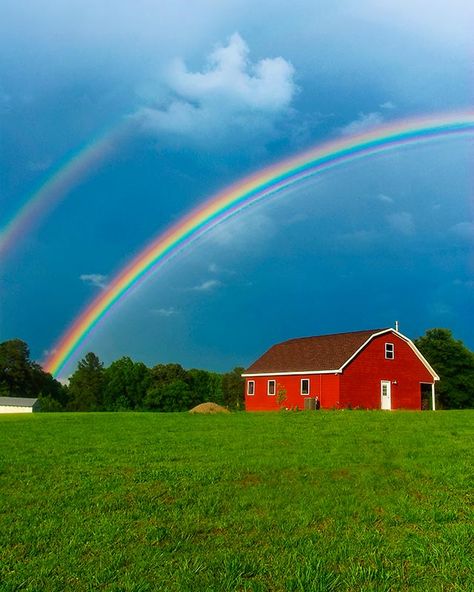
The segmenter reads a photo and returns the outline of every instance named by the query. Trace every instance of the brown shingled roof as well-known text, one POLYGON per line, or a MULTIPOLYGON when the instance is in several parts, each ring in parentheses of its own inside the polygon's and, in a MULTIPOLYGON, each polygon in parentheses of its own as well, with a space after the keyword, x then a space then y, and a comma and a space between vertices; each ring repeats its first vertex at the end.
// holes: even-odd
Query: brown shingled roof
POLYGON ((246 370, 244 374, 256 374, 286 372, 300 372, 338 370, 372 335, 388 329, 378 329, 292 339, 273 346, 257 360, 246 370))

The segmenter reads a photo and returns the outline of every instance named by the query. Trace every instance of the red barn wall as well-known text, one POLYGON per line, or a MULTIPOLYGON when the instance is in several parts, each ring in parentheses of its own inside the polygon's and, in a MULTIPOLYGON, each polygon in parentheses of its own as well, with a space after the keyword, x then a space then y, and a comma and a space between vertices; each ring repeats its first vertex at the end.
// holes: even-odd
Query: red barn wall
POLYGON ((381 380, 391 381, 391 409, 421 409, 421 382, 433 383, 433 378, 424 365, 407 343, 394 334, 386 334, 373 339, 344 370, 341 376, 340 401, 342 407, 359 407, 373 409, 379 409, 381 405, 381 380), (385 358, 385 343, 394 343, 395 358, 391 360, 385 358))
POLYGON ((245 384, 245 403, 247 411, 261 411, 278 410, 282 408, 295 409, 304 409, 304 399, 318 397, 322 408, 331 408, 339 406, 339 383, 340 375, 330 374, 302 374, 300 375, 266 376, 248 377, 245 384), (301 381, 304 377, 310 380, 310 395, 301 395, 301 381), (267 385, 269 379, 274 379, 276 383, 276 396, 267 395, 267 385), (255 395, 248 395, 248 380, 255 380, 255 395), (286 390, 285 399, 280 405, 278 401, 278 390, 286 390))

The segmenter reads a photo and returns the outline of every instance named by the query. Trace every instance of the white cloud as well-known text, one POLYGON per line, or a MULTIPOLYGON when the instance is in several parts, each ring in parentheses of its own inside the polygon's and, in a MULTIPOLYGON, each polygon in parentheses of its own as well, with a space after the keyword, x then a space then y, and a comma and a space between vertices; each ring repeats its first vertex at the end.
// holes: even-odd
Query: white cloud
POLYGON ((223 276, 227 276, 227 277, 236 275, 236 271, 235 270, 224 267, 214 262, 211 262, 208 266, 207 268, 208 272, 215 275, 219 274, 223 276))
POLYGON ((468 241, 474 241, 474 222, 461 222, 452 226, 449 230, 450 233, 461 239, 468 241))
POLYGON ((294 67, 282 57, 266 58, 254 63, 248 60, 249 49, 246 43, 238 33, 233 33, 227 45, 217 47, 208 57, 206 70, 199 72, 190 72, 181 58, 175 60, 170 67, 167 83, 171 98, 166 106, 158 107, 143 107, 138 114, 146 129, 192 141, 201 144, 217 143, 232 134, 236 139, 243 134, 247 136, 260 132, 272 133, 278 117, 288 111, 297 87, 293 81, 294 67))
POLYGON ((100 274, 82 274, 79 279, 89 285, 103 289, 107 288, 107 276, 100 274))
POLYGON ((264 214, 261 210, 252 210, 251 208, 247 211, 217 226, 209 233, 208 240, 219 248, 234 249, 241 251, 253 251, 264 243, 271 243, 275 237, 276 229, 276 225, 272 217, 267 213, 264 214))
POLYGON ((384 203, 388 203, 390 204, 394 203, 394 199, 391 197, 385 194, 381 193, 379 193, 376 197, 378 200, 384 203))
POLYGON ((45 360, 56 353, 57 352, 57 348, 54 348, 54 347, 50 349, 44 349, 42 353, 42 357, 44 361, 45 360))
POLYGON ((292 79, 294 71, 292 65, 281 57, 260 60, 257 64, 253 65, 248 61, 249 48, 239 34, 235 33, 231 37, 227 46, 218 47, 210 56, 208 60, 208 71, 195 73, 188 72, 184 63, 180 59, 175 62, 172 75, 171 86, 176 93, 192 101, 218 101, 225 98, 239 108, 245 106, 266 111, 277 111, 288 106, 294 93, 294 85, 292 79))
POLYGON ((340 133, 343 135, 355 135, 379 126, 383 123, 384 119, 383 115, 379 112, 372 112, 367 114, 363 113, 359 113, 358 118, 340 129, 340 133))
POLYGON ((397 232, 406 235, 413 235, 415 232, 415 225, 413 217, 409 212, 396 212, 398 213, 391 214, 387 216, 387 220, 391 228, 397 232))
POLYGON ((379 105, 380 108, 386 110, 391 110, 396 109, 396 105, 391 101, 387 101, 379 105))
POLYGON ((157 308, 151 309, 151 313, 161 316, 165 317, 169 317, 178 314, 178 312, 176 308, 172 307, 168 307, 166 308, 157 308))
POLYGON ((450 316, 454 313, 452 306, 446 303, 439 300, 433 300, 428 304, 428 308, 431 313, 437 316, 450 316))
POLYGON ((212 291, 217 288, 221 286, 222 286, 222 282, 218 280, 214 279, 209 279, 211 280, 206 280, 190 289, 194 291, 207 292, 208 292, 212 291))
POLYGON ((347 247, 366 247, 371 245, 380 238, 380 233, 370 230, 357 230, 357 231, 340 234, 338 237, 339 241, 347 247))

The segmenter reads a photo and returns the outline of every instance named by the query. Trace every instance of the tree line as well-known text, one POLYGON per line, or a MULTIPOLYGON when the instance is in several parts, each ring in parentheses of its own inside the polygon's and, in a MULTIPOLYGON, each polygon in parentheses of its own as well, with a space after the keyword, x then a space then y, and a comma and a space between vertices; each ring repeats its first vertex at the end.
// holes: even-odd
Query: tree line
MULTIPOLYGON (((9 396, 39 398, 42 411, 119 411, 124 410, 185 411, 202 402, 211 401, 233 409, 244 409, 244 382, 241 377, 242 367, 223 374, 197 369, 186 370, 179 364, 158 364, 151 368, 140 362, 135 362, 128 357, 122 357, 106 368, 95 353, 90 352, 79 362, 67 385, 62 384, 30 358, 29 348, 25 342, 18 338, 0 343, 0 396, 9 396)), ((415 340, 415 344, 442 379, 436 384, 437 408, 451 409, 474 408, 474 354, 459 340, 455 339, 449 329, 438 328, 428 330, 424 335, 415 340)))
POLYGON ((158 364, 151 369, 141 362, 134 362, 130 357, 122 357, 106 368, 95 353, 89 352, 79 362, 67 386, 61 383, 30 359, 30 353, 27 344, 19 338, 0 343, 0 396, 39 398, 41 411, 116 411, 139 410, 162 411, 185 411, 202 402, 212 401, 232 409, 243 409, 244 393, 243 368, 237 368, 225 374, 198 369, 185 370, 180 364, 158 364))
POLYGON ((440 378, 435 387, 438 409, 451 409, 474 408, 474 353, 466 347, 462 341, 454 338, 451 331, 445 328, 435 328, 426 331, 425 335, 413 340, 416 346, 434 369, 440 378))

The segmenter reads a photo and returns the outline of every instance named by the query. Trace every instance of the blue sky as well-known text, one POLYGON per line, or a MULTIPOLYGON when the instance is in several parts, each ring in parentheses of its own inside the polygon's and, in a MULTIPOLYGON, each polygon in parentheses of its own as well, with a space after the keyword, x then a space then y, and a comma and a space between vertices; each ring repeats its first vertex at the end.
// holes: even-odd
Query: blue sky
MULTIPOLYGON (((471 2, 396 1, 287 2, 119 0, 113 5, 88 0, 59 3, 46 0, 31 3, 3 0, 0 10, 0 220, 2 224, 69 154, 128 117, 135 125, 113 153, 68 190, 56 208, 41 220, 0 261, 0 339, 26 339, 36 360, 41 360, 79 312, 135 253, 192 207, 240 177, 325 140, 406 117, 473 108, 473 7, 471 2)), ((474 348, 472 310, 474 289, 472 139, 454 139, 399 151, 341 167, 297 186, 225 223, 135 291, 102 323, 75 360, 92 348, 107 364, 124 354, 152 365, 173 360, 187 366, 226 371, 237 365, 247 366, 272 343, 297 336, 389 326, 399 319, 402 332, 413 338, 436 326, 450 327, 456 336, 474 348)))

